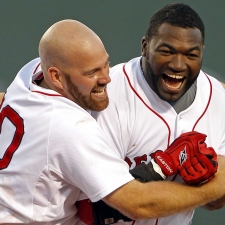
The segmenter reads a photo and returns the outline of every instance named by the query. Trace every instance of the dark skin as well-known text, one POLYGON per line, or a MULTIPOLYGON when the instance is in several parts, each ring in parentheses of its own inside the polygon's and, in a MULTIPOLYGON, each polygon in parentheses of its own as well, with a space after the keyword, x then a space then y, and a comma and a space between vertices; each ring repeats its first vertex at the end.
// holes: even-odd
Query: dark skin
MULTIPOLYGON (((203 47, 200 31, 197 29, 185 29, 172 26, 168 24, 164 24, 160 27, 158 35, 154 37, 149 43, 143 37, 142 44, 143 68, 146 79, 149 83, 150 86, 154 91, 159 92, 161 98, 170 101, 174 101, 181 97, 196 78, 201 66, 203 47), (149 64, 151 67, 157 78, 155 83, 151 83, 148 78, 149 72, 145 66, 149 64), (172 76, 176 78, 168 78, 168 75, 172 76)), ((156 197, 154 201, 154 198, 148 209, 141 201, 142 208, 138 214, 137 211, 137 206, 136 202, 140 202, 136 198, 131 202, 129 202, 130 206, 136 214, 137 219, 149 217, 149 208, 151 208, 153 212, 151 216, 156 217, 163 216, 171 214, 169 202, 172 206, 173 204, 172 198, 177 204, 177 208, 171 213, 176 213, 186 207, 181 208, 179 202, 180 198, 176 201, 179 192, 182 197, 187 193, 189 193, 183 185, 179 186, 181 190, 175 189, 178 184, 171 182, 171 186, 166 189, 170 191, 174 189, 176 193, 168 198, 164 197, 162 199, 168 204, 168 209, 165 207, 161 207, 165 204, 156 205, 159 201, 156 197)), ((129 188, 127 184, 124 192, 121 187, 115 193, 105 197, 105 201, 112 204, 112 206, 116 206, 116 199, 121 199, 117 204, 119 210, 126 210, 120 205, 126 205, 126 201, 127 197, 121 198, 126 193, 131 193, 130 188, 132 184, 129 184, 129 188)), ((165 189, 167 185, 163 186, 162 192, 160 189, 160 182, 150 182, 146 188, 148 190, 156 190, 156 194, 152 194, 153 198, 159 192, 167 194, 166 193, 165 189)), ((218 202, 223 205, 225 199, 221 198, 222 199, 210 203, 204 206, 206 208, 218 206, 218 202)), ((133 181, 136 186, 135 192, 143 192, 140 183, 133 181)), ((193 193, 194 199, 198 197, 195 192, 193 193)), ((193 197, 190 197, 190 202, 192 201, 193 197)), ((187 197, 184 201, 180 202, 187 202, 187 197)), ((1 92, 0 97, 1 99, 3 95, 1 92)), ((191 207, 195 207, 190 203, 191 207)))
MULTIPOLYGON (((144 36, 142 42, 142 67, 145 78, 149 85, 158 95, 162 99, 166 101, 176 101, 186 92, 197 77, 201 68, 204 47, 200 30, 196 28, 184 28, 173 26, 167 23, 164 23, 159 27, 157 35, 148 42, 144 36)), ((215 201, 207 204, 201 207, 210 210, 215 210, 223 207, 225 203, 225 196, 215 201)), ((221 84, 225 87, 225 85, 221 84)))
POLYGON ((167 23, 164 23, 159 27, 157 36, 154 36, 148 43, 145 37, 142 40, 142 57, 143 55, 142 65, 145 77, 150 86, 163 100, 170 101, 176 101, 185 93, 197 77, 201 67, 203 51, 204 45, 203 47, 201 32, 196 28, 186 28, 188 29, 173 26, 167 23))

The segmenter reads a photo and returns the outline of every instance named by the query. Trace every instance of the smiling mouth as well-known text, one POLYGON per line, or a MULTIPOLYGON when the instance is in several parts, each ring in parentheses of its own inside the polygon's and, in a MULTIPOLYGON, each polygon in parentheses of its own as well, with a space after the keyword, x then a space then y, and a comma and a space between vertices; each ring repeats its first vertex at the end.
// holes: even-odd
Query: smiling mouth
POLYGON ((163 75, 163 82, 168 89, 173 90, 178 90, 180 89, 182 85, 184 80, 185 80, 185 77, 180 75, 164 74, 163 75))
POLYGON ((97 95, 100 95, 104 94, 104 89, 100 90, 93 90, 92 92, 97 95))
POLYGON ((105 98, 103 97, 107 96, 106 90, 105 86, 104 88, 98 89, 93 90, 92 92, 96 97, 105 98))

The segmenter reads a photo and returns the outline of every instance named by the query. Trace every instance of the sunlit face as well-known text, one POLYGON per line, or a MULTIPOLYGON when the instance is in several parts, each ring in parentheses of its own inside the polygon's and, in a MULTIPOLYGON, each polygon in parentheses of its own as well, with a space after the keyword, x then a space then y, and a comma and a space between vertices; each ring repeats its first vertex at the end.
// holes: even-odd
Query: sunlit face
POLYGON ((106 88, 107 84, 111 81, 109 77, 109 56, 104 50, 99 53, 96 51, 94 55, 90 53, 90 57, 86 54, 82 60, 82 55, 78 64, 76 60, 76 66, 70 67, 72 68, 67 69, 67 72, 62 72, 63 76, 66 80, 63 82, 64 90, 63 95, 73 101, 86 110, 103 111, 108 105, 109 101, 106 88))
POLYGON ((186 28, 188 29, 173 26, 167 23, 163 23, 159 28, 157 36, 154 36, 148 43, 144 37, 142 43, 142 51, 144 72, 152 89, 164 100, 169 101, 176 101, 184 94, 197 78, 201 67, 202 62, 203 46, 201 32, 196 28, 186 28))
POLYGON ((80 84, 79 86, 73 83, 69 75, 65 74, 68 90, 69 93, 72 97, 74 102, 75 102, 83 108, 95 111, 101 111, 105 109, 108 105, 109 101, 108 96, 106 90, 106 83, 105 85, 101 84, 98 84, 98 82, 88 82, 90 83, 90 87, 88 88, 87 84, 88 80, 84 88, 79 88, 80 84))

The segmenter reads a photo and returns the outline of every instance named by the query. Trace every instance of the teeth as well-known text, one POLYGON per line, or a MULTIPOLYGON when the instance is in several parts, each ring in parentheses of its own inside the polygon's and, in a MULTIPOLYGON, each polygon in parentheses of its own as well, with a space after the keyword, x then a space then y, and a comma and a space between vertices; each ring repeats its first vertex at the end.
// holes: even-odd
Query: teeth
POLYGON ((167 74, 167 76, 172 78, 179 79, 183 79, 183 76, 177 75, 171 75, 167 74))
POLYGON ((170 85, 164 81, 164 83, 168 88, 173 90, 178 89, 181 87, 182 83, 183 82, 180 82, 176 85, 170 86, 172 85, 170 85))
POLYGON ((95 90, 93 91, 96 95, 100 95, 104 93, 104 89, 102 90, 95 90))

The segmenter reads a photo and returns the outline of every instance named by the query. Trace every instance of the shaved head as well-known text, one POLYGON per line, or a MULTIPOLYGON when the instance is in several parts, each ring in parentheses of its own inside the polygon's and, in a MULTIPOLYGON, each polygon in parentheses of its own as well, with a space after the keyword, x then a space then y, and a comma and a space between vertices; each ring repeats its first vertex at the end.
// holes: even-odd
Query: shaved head
POLYGON ((39 55, 41 59, 41 63, 43 71, 45 73, 50 66, 55 66, 61 68, 67 67, 73 65, 79 64, 80 59, 85 56, 88 51, 94 51, 98 48, 104 48, 103 44, 100 38, 89 28, 85 25, 78 21, 74 20, 66 19, 68 20, 63 20, 58 22, 54 24, 45 32, 40 41, 39 46, 39 55))
POLYGON ((108 103, 108 98, 106 89, 106 85, 110 82, 109 73, 109 57, 101 40, 90 28, 80 22, 75 20, 67 19, 58 22, 54 24, 45 32, 40 41, 39 46, 39 54, 41 61, 41 67, 43 72, 44 78, 40 83, 40 87, 51 89, 57 92, 76 103, 83 108, 91 110, 100 111, 107 107, 108 103))

